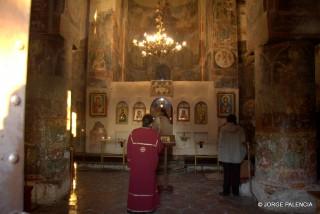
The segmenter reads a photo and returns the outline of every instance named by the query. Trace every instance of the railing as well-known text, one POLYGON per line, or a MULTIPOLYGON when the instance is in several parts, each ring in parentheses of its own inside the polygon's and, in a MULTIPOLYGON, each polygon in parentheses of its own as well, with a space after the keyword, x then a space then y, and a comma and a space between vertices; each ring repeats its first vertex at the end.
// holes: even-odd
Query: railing
POLYGON ((102 163, 104 162, 104 158, 113 157, 118 157, 122 158, 122 165, 123 171, 126 167, 126 163, 125 146, 125 140, 123 139, 118 139, 116 143, 120 146, 122 150, 121 149, 122 153, 120 154, 118 154, 108 153, 104 151, 105 149, 105 145, 108 144, 112 143, 113 142, 109 139, 104 139, 106 140, 101 140, 100 157, 100 162, 102 163))

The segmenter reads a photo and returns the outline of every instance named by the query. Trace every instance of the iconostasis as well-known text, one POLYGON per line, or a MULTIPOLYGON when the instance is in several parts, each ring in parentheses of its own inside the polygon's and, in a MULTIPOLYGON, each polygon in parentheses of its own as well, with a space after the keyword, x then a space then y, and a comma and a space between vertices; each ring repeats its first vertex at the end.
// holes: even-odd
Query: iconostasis
POLYGON ((142 119, 143 115, 149 113, 156 117, 159 113, 161 108, 165 109, 172 123, 173 131, 176 141, 176 146, 173 147, 173 155, 193 155, 195 152, 195 148, 201 141, 201 147, 196 150, 202 154, 213 155, 217 153, 217 139, 219 126, 223 125, 226 116, 231 113, 238 115, 238 89, 225 88, 221 89, 214 88, 214 83, 211 81, 173 81, 161 80, 159 81, 127 82, 112 82, 110 87, 104 90, 102 89, 88 88, 87 93, 86 133, 85 152, 90 153, 104 153, 121 154, 125 149, 127 139, 130 132, 134 129, 142 126, 142 119))

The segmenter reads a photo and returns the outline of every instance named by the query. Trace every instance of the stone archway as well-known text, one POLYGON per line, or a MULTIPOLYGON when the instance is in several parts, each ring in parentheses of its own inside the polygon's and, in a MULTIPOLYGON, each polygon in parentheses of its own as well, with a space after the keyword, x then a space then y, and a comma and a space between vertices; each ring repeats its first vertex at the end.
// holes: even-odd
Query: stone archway
POLYGON ((161 109, 162 108, 164 108, 166 111, 172 123, 172 119, 173 109, 172 104, 168 99, 161 97, 154 99, 152 103, 151 102, 150 110, 150 114, 154 116, 154 117, 158 116, 161 109))

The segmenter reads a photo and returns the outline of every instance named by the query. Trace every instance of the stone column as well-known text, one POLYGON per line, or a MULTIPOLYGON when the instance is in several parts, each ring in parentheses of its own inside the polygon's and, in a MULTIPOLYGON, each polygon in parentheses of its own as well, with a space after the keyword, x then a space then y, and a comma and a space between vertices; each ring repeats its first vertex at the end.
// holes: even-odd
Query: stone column
POLYGON ((255 81, 256 129, 256 140, 257 144, 256 159, 256 172, 254 182, 254 193, 259 201, 300 201, 311 200, 305 191, 316 181, 316 141, 315 122, 314 118, 315 114, 315 105, 314 44, 304 41, 291 41, 282 43, 266 45, 256 49, 255 56, 255 81))

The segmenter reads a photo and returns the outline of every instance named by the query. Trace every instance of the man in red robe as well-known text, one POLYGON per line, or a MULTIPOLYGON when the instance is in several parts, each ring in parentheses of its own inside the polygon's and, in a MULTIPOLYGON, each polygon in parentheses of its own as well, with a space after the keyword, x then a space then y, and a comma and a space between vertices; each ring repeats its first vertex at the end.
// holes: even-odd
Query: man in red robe
POLYGON ((127 210, 130 212, 151 212, 155 211, 159 203, 159 198, 156 179, 156 171, 160 153, 163 147, 159 133, 150 126, 152 126, 153 118, 150 114, 146 114, 142 119, 143 127, 134 129, 129 136, 128 140, 127 151, 128 165, 130 169, 130 175, 128 197, 127 210))

